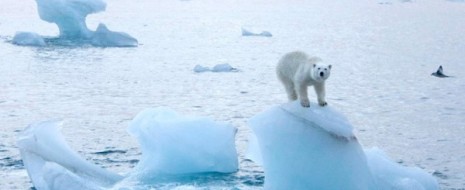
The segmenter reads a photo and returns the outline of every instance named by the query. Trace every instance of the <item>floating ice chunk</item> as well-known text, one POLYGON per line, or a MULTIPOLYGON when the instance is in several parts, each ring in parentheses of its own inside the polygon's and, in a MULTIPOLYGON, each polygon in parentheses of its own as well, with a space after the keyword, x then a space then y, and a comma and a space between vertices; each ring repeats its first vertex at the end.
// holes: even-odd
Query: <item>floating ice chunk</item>
POLYGON ((134 38, 127 34, 122 32, 114 32, 109 30, 104 24, 100 23, 97 28, 97 29, 93 34, 91 41, 91 44, 95 46, 106 47, 134 47, 138 45, 138 41, 134 38))
POLYGON ((92 32, 87 28, 85 21, 87 15, 93 13, 104 11, 106 7, 106 3, 101 0, 36 0, 38 6, 38 10, 40 18, 45 21, 57 24, 59 29, 61 38, 89 38, 92 36, 92 32))
POLYGON ((272 34, 271 33, 267 31, 255 32, 242 28, 242 36, 259 36, 268 37, 272 37, 272 34))
POLYGON ((207 67, 205 67, 200 65, 196 65, 193 70, 197 73, 210 71, 211 70, 207 67))
POLYGON ((310 108, 302 108, 297 101, 274 107, 251 118, 249 124, 253 131, 251 143, 258 143, 249 145, 250 158, 262 165, 265 171, 265 189, 344 189, 349 190, 378 189, 406 189, 438 189, 437 183, 433 177, 420 169, 406 168, 394 163, 378 152, 372 150, 365 153, 352 132, 352 127, 342 115, 330 107, 320 107, 313 103, 310 108))
POLYGON ((238 69, 233 67, 230 65, 226 63, 224 64, 218 64, 216 65, 211 69, 207 67, 199 65, 196 65, 193 70, 197 73, 210 71, 213 72, 238 72, 238 69))
POLYGON ((220 64, 216 65, 212 68, 212 72, 233 72, 237 71, 237 69, 232 67, 232 66, 226 63, 224 64, 220 64))
POLYGON ((47 121, 30 125, 19 135, 18 144, 21 154, 22 159, 29 175, 36 189, 51 189, 55 190, 64 189, 100 189, 104 187, 109 187, 122 179, 122 176, 105 170, 95 165, 89 163, 83 159, 75 152, 71 150, 60 133, 58 128, 62 122, 54 121, 47 121))
POLYGON ((155 108, 145 110, 141 112, 132 120, 128 129, 129 133, 137 139, 140 145, 142 153, 142 157, 135 169, 135 175, 143 176, 189 174, 193 173, 214 172, 229 173, 238 171, 238 164, 237 155, 235 147, 235 137, 236 129, 229 124, 213 121, 212 119, 204 117, 194 117, 178 115, 176 112, 166 108, 155 108))
POLYGON ((367 158, 369 167, 377 183, 377 187, 383 187, 383 189, 391 189, 408 190, 412 189, 419 190, 428 190, 439 189, 438 183, 433 176, 418 168, 414 167, 404 167, 392 161, 387 157, 383 151, 377 148, 373 148, 369 149, 365 149, 365 153, 367 158))
POLYGON ((43 38, 39 35, 35 33, 31 32, 17 32, 14 37, 12 41, 12 43, 17 45, 32 46, 45 46, 46 44, 43 38))
POLYGON ((322 108, 313 103, 310 108, 306 108, 306 112, 301 111, 301 114, 313 115, 312 118, 322 117, 327 118, 333 118, 328 121, 323 122, 319 121, 310 121, 300 115, 296 115, 282 108, 290 106, 297 109, 300 105, 296 101, 282 106, 274 107, 253 117, 249 123, 256 137, 262 160, 265 173, 265 189, 355 189, 359 190, 368 189, 374 189, 374 184, 361 147, 358 143, 356 139, 351 139, 341 138, 327 131, 321 124, 341 125, 346 126, 346 122, 344 118, 339 118, 340 115, 328 107, 322 108))

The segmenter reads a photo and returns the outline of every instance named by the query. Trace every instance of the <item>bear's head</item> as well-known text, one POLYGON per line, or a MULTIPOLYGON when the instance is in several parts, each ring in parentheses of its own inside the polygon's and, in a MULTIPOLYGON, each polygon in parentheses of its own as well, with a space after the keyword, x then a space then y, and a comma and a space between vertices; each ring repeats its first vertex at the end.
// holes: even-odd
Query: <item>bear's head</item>
POLYGON ((326 80, 330 75, 331 67, 333 66, 329 65, 318 64, 320 63, 316 64, 313 64, 312 74, 312 78, 317 81, 320 82, 322 82, 326 80))

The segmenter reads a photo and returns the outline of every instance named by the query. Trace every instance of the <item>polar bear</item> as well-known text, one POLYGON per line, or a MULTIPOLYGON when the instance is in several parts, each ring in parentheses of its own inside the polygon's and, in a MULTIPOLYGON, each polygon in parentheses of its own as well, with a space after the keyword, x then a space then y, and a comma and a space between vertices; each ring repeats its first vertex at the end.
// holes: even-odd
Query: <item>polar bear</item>
POLYGON ((280 59, 276 69, 277 75, 279 79, 283 84, 287 93, 289 100, 292 101, 299 99, 302 106, 305 107, 310 107, 307 91, 307 87, 313 85, 317 95, 318 105, 323 106, 327 105, 325 98, 325 82, 330 75, 332 65, 326 65, 320 64, 321 59, 317 57, 310 57, 303 52, 295 51, 286 54, 280 59))

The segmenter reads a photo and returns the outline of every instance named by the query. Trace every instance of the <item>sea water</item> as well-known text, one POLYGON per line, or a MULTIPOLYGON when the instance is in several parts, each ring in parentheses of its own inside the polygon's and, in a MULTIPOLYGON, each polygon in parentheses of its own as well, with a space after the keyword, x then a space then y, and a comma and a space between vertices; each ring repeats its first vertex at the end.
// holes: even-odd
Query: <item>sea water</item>
MULTIPOLYGON (((377 1, 313 1, 309 2, 276 0, 271 2, 253 1, 131 1, 123 0, 108 2, 106 11, 87 17, 87 27, 94 29, 102 22, 115 31, 126 31, 139 40, 139 48, 98 48, 87 45, 53 45, 42 47, 26 47, 13 45, 11 41, 17 31, 30 31, 46 36, 59 36, 57 26, 39 19, 36 2, 4 0, 0 5, 0 113, 2 128, 0 132, 0 186, 5 189, 26 189, 32 186, 22 163, 16 142, 18 134, 31 123, 48 119, 62 118, 64 122, 62 131, 66 141, 85 159, 106 169, 124 175, 137 165, 141 155, 137 141, 126 132, 129 122, 141 111, 149 107, 167 106, 183 114, 207 116, 230 123, 237 128, 236 145, 239 156, 239 171, 229 175, 208 174, 190 179, 184 184, 166 182, 147 186, 158 188, 189 188, 193 186, 233 189, 259 189, 263 187, 264 178, 263 169, 245 157, 250 129, 246 122, 259 112, 287 101, 284 89, 276 78, 274 70, 279 57, 290 51, 299 50, 321 57, 325 62, 333 65, 332 75, 327 82, 327 102, 342 112, 353 125, 359 142, 365 147, 377 147, 385 151, 394 160, 402 165, 419 167, 434 175, 443 189, 465 188, 465 151, 463 133, 465 129, 465 102, 462 95, 465 88, 463 54, 465 47, 464 25, 465 3, 458 1, 422 1, 381 3, 377 1), (191 69, 198 65, 215 65, 224 63, 232 64, 239 72, 216 73, 212 72, 196 73, 191 69), (273 37, 242 36, 241 28, 258 28, 271 32, 273 37), (437 78, 430 75, 441 64, 445 73, 453 78, 437 78)), ((310 101, 316 101, 315 95, 310 88, 310 101)))

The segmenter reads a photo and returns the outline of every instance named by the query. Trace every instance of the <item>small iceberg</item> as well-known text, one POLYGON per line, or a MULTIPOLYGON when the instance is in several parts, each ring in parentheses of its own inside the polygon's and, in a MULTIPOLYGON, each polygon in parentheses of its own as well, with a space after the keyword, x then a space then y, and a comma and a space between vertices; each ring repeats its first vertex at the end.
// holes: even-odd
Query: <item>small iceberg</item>
POLYGON ((138 45, 138 41, 134 38, 127 34, 123 32, 115 32, 111 31, 103 24, 99 24, 98 28, 97 29, 92 36, 91 43, 92 45, 102 47, 134 47, 138 45))
MULTIPOLYGON (((95 32, 87 28, 86 23, 86 17, 90 14, 104 11, 106 7, 106 3, 101 0, 36 0, 37 5, 40 18, 47 22, 53 23, 57 25, 60 33, 59 38, 52 40, 56 42, 60 40, 67 41, 65 43, 70 40, 83 44, 89 43, 95 46, 104 47, 134 47, 138 46, 138 41, 134 38, 127 34, 122 32, 115 32, 111 31, 103 24, 99 24, 99 25, 95 32)), ((36 33, 26 33, 17 33, 14 38, 19 38, 27 39, 24 37, 29 37, 29 40, 42 38, 43 43, 39 46, 45 46, 47 41, 38 35, 34 36, 30 35, 36 33), (27 36, 23 35, 25 34, 30 34, 27 36)), ((20 44, 13 40, 13 44, 36 46, 41 43, 26 43, 20 44)), ((61 43, 53 43, 57 45, 61 43)))
POLYGON ((46 46, 46 44, 44 40, 41 36, 36 33, 30 32, 16 32, 16 33, 12 41, 12 43, 17 45, 24 46, 46 46))
POLYGON ((134 175, 141 176, 168 175, 176 175, 213 172, 226 173, 236 172, 238 169, 238 162, 237 153, 235 147, 235 140, 236 128, 227 123, 217 122, 207 117, 182 116, 172 110, 167 108, 155 108, 145 110, 141 112, 132 120, 128 129, 129 133, 138 140, 142 151, 142 157, 135 169, 134 175))
POLYGON ((198 65, 196 65, 193 70, 194 72, 198 73, 210 71, 210 68, 204 66, 198 65))
POLYGON ((272 37, 272 34, 270 32, 266 31, 257 32, 249 30, 243 28, 241 29, 242 31, 242 36, 257 36, 268 37, 272 37))
POLYGON ((364 150, 352 132, 352 127, 342 114, 328 106, 321 107, 313 103, 310 108, 301 108, 299 102, 295 101, 280 106, 276 106, 251 118, 249 124, 253 132, 249 147, 249 158, 262 165, 265 171, 265 189, 327 189, 366 190, 376 189, 385 190, 393 189, 400 190, 421 189, 428 190, 439 189, 437 181, 429 174, 418 168, 404 167, 392 161, 379 149, 364 150))
POLYGON ((74 189, 97 189, 105 187, 110 187, 122 179, 123 177, 115 173, 110 172, 86 161, 70 148, 64 139, 59 130, 62 124, 60 121, 46 121, 33 124, 29 126, 20 134, 17 142, 25 168, 34 185, 35 189, 45 190, 74 189))
POLYGON ((194 72, 199 73, 210 71, 213 72, 236 72, 240 71, 238 69, 231 66, 230 64, 225 63, 223 64, 219 64, 215 65, 211 70, 209 67, 202 66, 200 65, 196 65, 193 70, 194 72))

